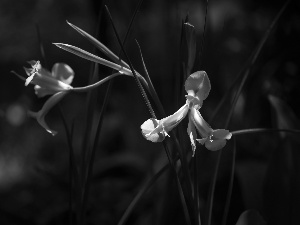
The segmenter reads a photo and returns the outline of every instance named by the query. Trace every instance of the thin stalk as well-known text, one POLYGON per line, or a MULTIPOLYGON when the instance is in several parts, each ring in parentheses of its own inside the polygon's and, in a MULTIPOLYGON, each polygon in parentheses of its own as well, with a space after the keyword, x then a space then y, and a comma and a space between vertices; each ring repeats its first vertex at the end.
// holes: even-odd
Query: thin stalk
POLYGON ((226 225, 228 213, 229 211, 231 199, 233 187, 234 177, 235 168, 236 152, 236 140, 234 136, 233 139, 233 143, 234 143, 232 155, 232 161, 231 166, 230 179, 228 187, 228 190, 225 203, 225 206, 222 219, 222 225, 226 225))
POLYGON ((37 23, 36 26, 36 30, 38 38, 39 46, 42 59, 42 66, 43 64, 45 69, 46 68, 49 70, 50 69, 47 62, 46 57, 45 50, 44 52, 44 47, 40 33, 39 25, 37 23))
POLYGON ((284 132, 297 133, 295 134, 300 133, 300 130, 290 129, 280 129, 264 128, 254 128, 250 129, 247 129, 239 130, 231 132, 233 136, 239 135, 255 133, 259 133, 272 132, 284 132))
MULTIPOLYGON (((82 212, 84 212, 85 214, 87 203, 89 190, 90 190, 91 179, 95 158, 97 143, 95 140, 94 142, 88 164, 87 173, 84 191, 83 202, 83 207, 82 212)), ((95 136, 95 139, 98 140, 96 137, 99 137, 100 135, 101 130, 103 121, 104 113, 107 107, 109 97, 111 92, 113 82, 110 82, 107 88, 107 89, 103 103, 101 110, 100 115, 98 122, 97 128, 95 136)), ((83 216, 83 220, 82 223, 84 220, 85 216, 83 216)))
POLYGON ((86 92, 98 87, 104 83, 108 81, 117 76, 122 75, 121 73, 115 73, 113 74, 112 74, 101 80, 93 84, 82 87, 75 87, 71 89, 70 90, 70 91, 81 92, 86 92))
MULTIPOLYGON (((70 189, 69 196, 69 219, 70 225, 74 224, 73 223, 73 198, 74 194, 73 189, 73 176, 75 180, 75 182, 74 180, 76 190, 78 187, 78 172, 75 163, 73 146, 72 145, 73 129, 73 125, 70 133, 70 131, 69 131, 64 114, 60 105, 60 103, 58 103, 59 107, 59 113, 61 118, 63 122, 64 127, 66 134, 68 147, 69 149, 69 191, 70 189)), ((76 193, 78 191, 77 189, 76 193)))
POLYGON ((199 151, 195 151, 194 162, 194 200, 195 222, 197 225, 201 225, 200 208, 199 191, 199 185, 198 181, 199 173, 199 151))
POLYGON ((146 76, 146 80, 148 84, 149 87, 148 90, 158 109, 162 117, 165 117, 166 115, 162 105, 159 99, 156 91, 151 80, 149 75, 143 58, 141 49, 139 44, 137 40, 136 41, 137 45, 139 49, 142 62, 144 70, 146 76))
MULTIPOLYGON (((96 132, 94 139, 92 150, 90 157, 88 162, 87 175, 84 186, 84 192, 83 199, 82 212, 85 213, 88 197, 88 195, 90 187, 91 179, 93 168, 96 151, 96 149, 100 135, 103 120, 104 116, 104 112, 105 112, 111 95, 111 91, 113 86, 113 78, 118 75, 122 75, 119 73, 115 73, 117 74, 113 74, 106 78, 100 81, 96 84, 92 85, 93 88, 107 81, 108 80, 110 80, 108 85, 103 103, 101 110, 96 132)), ((143 1, 144 0, 140 0, 138 5, 133 15, 127 30, 127 32, 123 41, 123 45, 125 45, 128 36, 133 24, 134 20, 141 5, 143 1)), ((117 61, 128 67, 128 65, 119 58, 120 52, 118 55, 117 61)), ((85 214, 83 214, 82 219, 83 217, 83 223, 85 220, 85 214)), ((138 76, 142 78, 140 75, 138 76)))
POLYGON ((205 19, 203 32, 202 36, 201 49, 199 58, 200 60, 200 69, 201 67, 201 63, 203 63, 202 59, 204 46, 205 39, 205 35, 207 20, 208 4, 208 0, 207 1, 205 13, 205 19))
POLYGON ((116 36, 119 44, 129 64, 130 68, 130 69, 135 80, 141 93, 144 100, 150 113, 153 118, 156 118, 154 111, 148 98, 139 80, 131 62, 127 54, 121 41, 115 26, 111 15, 109 10, 107 6, 105 4, 105 8, 111 23, 116 36))
MULTIPOLYGON (((287 6, 291 1, 289 0, 284 5, 278 13, 266 31, 259 44, 254 52, 250 61, 250 64, 244 75, 241 83, 239 86, 234 99, 231 105, 231 107, 225 123, 225 129, 227 128, 230 122, 231 117, 237 101, 249 75, 250 75, 252 68, 258 57, 266 41, 270 35, 271 31, 274 29, 275 25, 283 13, 287 6)), ((212 210, 214 195, 216 182, 218 174, 219 166, 221 159, 222 155, 222 151, 221 149, 218 153, 217 159, 214 172, 209 195, 208 211, 207 224, 209 225, 211 224, 212 210)))
MULTIPOLYGON (((188 200, 189 203, 193 202, 192 201, 192 183, 191 178, 188 167, 185 155, 182 148, 181 147, 174 131, 171 131, 174 138, 176 147, 180 157, 180 160, 182 164, 184 179, 186 185, 188 200)), ((142 54, 141 49, 137 41, 136 40, 139 49, 144 69, 146 76, 146 80, 148 84, 148 91, 150 92, 151 96, 155 103, 162 117, 166 117, 164 110, 156 92, 151 80, 144 62, 142 54)))
POLYGON ((142 197, 157 180, 160 176, 166 172, 170 165, 168 164, 163 167, 148 181, 146 181, 142 188, 139 191, 135 196, 129 205, 126 209, 124 213, 118 223, 118 225, 124 225, 127 221, 129 217, 136 205, 142 197))
POLYGON ((191 222, 188 209, 187 206, 186 200, 184 195, 183 192, 181 185, 176 168, 176 167, 169 151, 166 143, 165 144, 165 141, 162 142, 167 156, 172 169, 172 171, 174 175, 178 189, 178 191, 181 201, 181 203, 185 218, 187 224, 190 225, 191 225, 191 222))

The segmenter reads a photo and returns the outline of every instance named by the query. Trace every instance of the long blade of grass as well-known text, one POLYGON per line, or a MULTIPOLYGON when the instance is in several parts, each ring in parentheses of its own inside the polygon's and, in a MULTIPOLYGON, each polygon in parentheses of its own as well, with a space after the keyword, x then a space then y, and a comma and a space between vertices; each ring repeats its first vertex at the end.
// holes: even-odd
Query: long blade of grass
POLYGON ((149 90, 150 94, 154 101, 162 117, 166 117, 166 115, 162 105, 159 99, 155 89, 148 73, 148 71, 145 64, 142 53, 140 46, 137 40, 136 41, 137 45, 139 49, 142 62, 144 70, 146 76, 145 77, 147 78, 145 78, 148 84, 149 88, 149 90))
MULTIPOLYGON (((184 175, 183 177, 186 185, 187 201, 188 203, 192 203, 192 183, 191 178, 188 167, 187 158, 184 153, 183 149, 181 147, 174 131, 171 131, 175 141, 176 147, 178 151, 182 165, 182 170, 184 175)), ((166 117, 165 113, 157 94, 151 80, 144 62, 142 54, 141 49, 137 41, 136 41, 139 48, 142 61, 144 69, 146 75, 146 79, 148 83, 149 87, 149 91, 156 105, 157 106, 162 117, 166 117)))
MULTIPOLYGON (((90 144, 92 139, 92 130, 94 130, 95 106, 97 102, 98 90, 92 90, 94 91, 89 91, 87 95, 85 119, 85 124, 84 137, 82 142, 81 153, 81 174, 82 180, 81 184, 80 203, 79 211, 78 215, 79 217, 78 221, 85 222, 85 216, 86 201, 88 200, 84 199, 88 196, 86 193, 86 187, 87 177, 86 173, 87 167, 87 159, 90 154, 92 144, 90 144)), ((88 79, 89 84, 96 82, 99 78, 99 65, 96 63, 92 63, 90 68, 89 81, 88 79)), ((96 30, 96 36, 97 38, 100 32, 103 11, 103 4, 102 2, 99 12, 96 30)), ((95 53, 95 48, 94 51, 95 53)))
POLYGON ((233 188, 234 176, 235 169, 236 151, 236 140, 234 136, 233 137, 233 143, 234 143, 232 155, 232 161, 231 166, 230 179, 228 187, 228 190, 225 203, 225 206, 222 219, 222 225, 226 225, 227 219, 228 214, 231 200, 232 192, 233 188))
MULTIPOLYGON (((196 224, 201 225, 200 205, 199 192, 199 184, 198 180, 199 168, 199 153, 200 152, 196 151, 194 159, 194 204, 195 216, 195 220, 196 224)), ((204 51, 205 35, 207 21, 208 5, 208 0, 207 0, 206 5, 204 22, 204 26, 203 31, 201 43, 199 55, 200 67, 201 69, 201 64, 203 64, 202 56, 204 55, 203 52, 204 51)))
POLYGON ((107 6, 105 4, 105 8, 108 15, 113 28, 115 34, 117 38, 119 44, 129 64, 130 68, 132 72, 132 74, 136 82, 140 92, 141 93, 144 100, 150 113, 153 118, 156 118, 154 111, 148 98, 147 95, 142 86, 135 71, 131 62, 127 54, 121 41, 115 26, 111 15, 109 10, 107 6))
POLYGON ((125 75, 132 76, 135 74, 136 77, 142 82, 145 87, 149 90, 149 87, 147 81, 139 74, 135 70, 133 74, 132 71, 124 67, 117 64, 111 62, 95 55, 79 48, 75 46, 70 45, 61 43, 54 43, 56 46, 62 49, 78 56, 87 60, 98 63, 102 65, 107 66, 115 70, 116 70, 125 75))
POLYGON ((44 49, 44 47, 41 36, 39 26, 40 25, 36 24, 36 30, 38 38, 40 52, 42 60, 41 59, 43 67, 47 68, 49 71, 50 69, 47 62, 46 55, 44 49))
MULTIPOLYGON (((174 137, 175 144, 178 152, 179 154, 180 160, 182 164, 183 178, 184 181, 186 186, 187 206, 191 205, 193 197, 192 196, 192 182, 191 177, 189 171, 187 159, 186 154, 183 148, 181 147, 174 131, 170 131, 172 132, 172 137, 174 137)), ((139 49, 140 51, 141 58, 146 76, 146 79, 148 83, 149 87, 149 91, 151 95, 151 96, 155 103, 162 117, 166 117, 165 113, 157 94, 151 80, 144 62, 142 54, 141 49, 137 41, 136 40, 139 49)))
POLYGON ((98 63, 105 66, 109 67, 118 71, 123 74, 131 76, 133 75, 131 71, 125 67, 109 61, 95 55, 86 51, 75 46, 70 45, 61 43, 53 43, 53 44, 62 49, 78 56, 87 60, 98 63))
POLYGON ((199 193, 199 184, 198 180, 199 174, 199 151, 195 151, 194 162, 194 200, 195 222, 196 224, 201 225, 200 204, 199 193))
POLYGON ((205 12, 205 18, 203 31, 201 45, 201 49, 199 55, 200 67, 201 69, 201 65, 203 62, 202 58, 204 49, 205 38, 205 34, 207 21, 208 5, 208 0, 207 0, 205 12))
MULTIPOLYGON (((229 113, 227 117, 225 125, 225 129, 228 127, 232 114, 239 96, 252 69, 252 68, 258 57, 271 32, 274 28, 280 17, 283 13, 290 2, 290 0, 284 4, 284 5, 278 13, 267 30, 266 31, 260 42, 258 46, 252 55, 249 66, 248 67, 243 75, 243 78, 241 83, 240 83, 236 93, 233 101, 231 105, 229 113)), ((216 182, 218 174, 219 166, 221 159, 222 154, 222 150, 221 149, 218 153, 218 154, 213 177, 210 189, 208 206, 207 223, 209 225, 211 224, 211 220, 213 203, 215 187, 216 182)))
POLYGON ((145 183, 139 191, 135 196, 129 205, 126 209, 118 223, 118 225, 124 225, 133 211, 135 207, 139 201, 143 196, 158 179, 158 178, 166 172, 170 165, 168 164, 163 167, 149 180, 145 182, 145 183))
POLYGON ((98 143, 97 141, 101 131, 104 115, 105 110, 106 110, 111 91, 111 87, 112 83, 109 83, 104 99, 100 113, 99 119, 98 120, 96 133, 95 133, 93 145, 91 150, 91 154, 88 160, 87 166, 88 166, 87 170, 87 174, 85 186, 85 190, 83 200, 83 210, 81 211, 85 212, 86 207, 88 199, 89 189, 90 191, 91 178, 94 164, 96 152, 97 144, 98 143))
MULTIPOLYGON (((106 78, 105 78, 98 82, 92 85, 97 85, 104 82, 109 79, 110 81, 107 88, 103 102, 98 121, 96 132, 94 138, 93 145, 90 157, 89 158, 87 172, 87 176, 85 186, 85 190, 83 200, 83 210, 81 211, 85 212, 85 208, 87 203, 88 195, 89 192, 93 167, 96 151, 97 146, 101 131, 104 115, 105 112, 110 98, 113 85, 113 80, 110 80, 116 76, 120 75, 118 72, 117 74, 113 74, 106 78)), ((134 20, 136 17, 138 11, 143 1, 144 0, 140 0, 138 5, 133 15, 127 30, 127 32, 123 41, 123 45, 125 45, 128 36, 133 24, 134 20)), ((127 67, 129 66, 126 63, 127 67)))
POLYGON ((175 160, 172 159, 170 152, 167 145, 165 141, 162 142, 170 164, 176 181, 177 187, 178 192, 180 197, 181 203, 182 208, 184 213, 185 219, 187 224, 191 225, 190 215, 189 212, 187 202, 185 198, 185 196, 179 179, 175 164, 175 160))
POLYGON ((117 56, 108 48, 102 43, 92 36, 78 27, 74 25, 67 21, 68 24, 74 29, 78 32, 84 37, 98 49, 108 57, 116 63, 123 66, 127 68, 129 68, 128 64, 122 60, 117 56))
MULTIPOLYGON (((238 98, 243 87, 246 81, 249 76, 251 71, 250 70, 253 66, 257 59, 263 47, 274 28, 279 19, 287 7, 291 0, 288 0, 281 9, 273 20, 272 22, 264 34, 262 38, 257 46, 246 62, 246 63, 241 70, 229 89, 229 90, 224 96, 217 107, 210 120, 211 121, 213 120, 222 107, 221 106, 225 104, 225 99, 230 98, 231 98, 230 94, 233 94, 230 92, 234 92, 236 86, 241 77, 243 77, 242 81, 239 85, 237 89, 238 91, 235 92, 235 97, 233 98, 232 105, 236 105, 234 103, 238 98)), ((231 116, 230 112, 228 117, 230 120, 231 116)), ((233 111, 233 109, 230 110, 233 111)))
MULTIPOLYGON (((129 64, 130 68, 133 73, 133 75, 140 91, 146 103, 148 109, 150 113, 153 118, 156 118, 154 111, 148 98, 137 76, 130 60, 122 44, 119 36, 113 21, 109 10, 107 6, 105 6, 106 11, 109 17, 110 21, 112 25, 116 36, 123 52, 129 64)), ((185 216, 188 223, 189 225, 190 223, 190 221, 186 203, 184 197, 182 190, 181 185, 179 181, 178 175, 176 171, 175 166, 167 148, 165 142, 163 142, 166 152, 168 156, 169 161, 171 164, 177 180, 176 181, 178 185, 178 189, 182 202, 182 204, 185 216)))
POLYGON ((63 122, 63 124, 65 131, 67 139, 67 142, 69 150, 69 182, 70 188, 69 186, 70 191, 69 196, 69 219, 70 225, 74 224, 73 223, 73 198, 74 194, 73 187, 73 176, 74 178, 75 190, 76 192, 74 193, 79 193, 78 191, 79 187, 78 170, 78 168, 76 166, 74 154, 74 151, 72 143, 73 135, 73 126, 71 127, 71 131, 69 131, 65 117, 62 109, 59 103, 59 110, 60 116, 63 122))

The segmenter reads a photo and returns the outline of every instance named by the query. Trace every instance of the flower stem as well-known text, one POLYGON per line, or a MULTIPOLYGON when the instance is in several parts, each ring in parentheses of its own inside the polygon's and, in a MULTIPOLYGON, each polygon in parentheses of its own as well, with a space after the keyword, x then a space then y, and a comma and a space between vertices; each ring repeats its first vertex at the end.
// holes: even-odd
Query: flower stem
POLYGON ((70 89, 70 91, 81 92, 85 92, 93 89, 96 88, 104 83, 117 76, 122 75, 121 73, 115 73, 111 75, 110 75, 103 79, 93 84, 83 87, 77 87, 70 89))

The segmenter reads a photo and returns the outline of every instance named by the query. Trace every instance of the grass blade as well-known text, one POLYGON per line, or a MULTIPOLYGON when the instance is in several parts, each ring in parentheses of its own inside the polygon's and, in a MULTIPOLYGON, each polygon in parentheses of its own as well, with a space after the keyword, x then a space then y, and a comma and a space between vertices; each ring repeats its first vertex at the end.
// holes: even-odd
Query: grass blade
MULTIPOLYGON (((83 201, 83 208, 82 212, 85 212, 86 204, 87 204, 88 196, 89 191, 91 182, 90 180, 92 175, 94 162, 98 141, 100 137, 101 130, 105 112, 111 95, 111 91, 113 86, 113 80, 111 80, 115 76, 121 75, 119 74, 121 73, 111 74, 110 76, 105 78, 98 82, 97 81, 98 84, 103 83, 108 80, 110 80, 110 81, 107 88, 105 95, 100 113, 96 130, 94 137, 91 153, 88 159, 89 159, 87 163, 88 166, 87 171, 87 176, 85 185, 85 189, 83 201)), ((140 1, 134 13, 128 28, 127 31, 126 35, 123 41, 123 45, 125 45, 128 35, 130 31, 138 10, 141 5, 142 1, 140 1)), ((120 60, 118 56, 118 61, 124 62, 120 60)), ((128 67, 127 63, 123 64, 128 67)), ((139 77, 141 77, 140 74, 139 77)), ((97 84, 92 84, 95 85, 97 84)))
POLYGON ((135 207, 139 201, 143 196, 157 180, 157 179, 169 169, 169 164, 168 164, 163 167, 148 181, 147 181, 135 196, 131 202, 122 216, 118 223, 118 225, 124 225, 128 219, 135 207))
POLYGON ((76 195, 76 197, 79 189, 79 184, 78 169, 76 166, 74 154, 74 150, 72 145, 73 131, 73 124, 71 130, 72 131, 69 131, 65 117, 62 109, 59 102, 59 113, 63 122, 63 124, 66 134, 68 147, 69 149, 69 187, 70 191, 69 196, 69 219, 70 225, 74 224, 73 223, 73 198, 74 194, 73 189, 73 178, 74 176, 75 191, 76 195))
POLYGON ((228 214, 231 200, 232 192, 233 188, 234 176, 235 169, 236 151, 236 140, 234 136, 233 139, 233 144, 234 142, 232 157, 231 169, 230 178, 227 194, 226 200, 225 202, 225 206, 222 219, 222 225, 226 225, 227 219, 228 214))
POLYGON ((202 59, 204 48, 205 38, 205 34, 207 21, 208 5, 208 0, 207 0, 205 12, 205 18, 203 32, 202 36, 201 49, 199 55, 200 63, 200 67, 201 69, 201 64, 203 63, 202 59))
POLYGON ((135 71, 131 62, 127 54, 121 41, 111 16, 110 12, 107 6, 105 4, 105 8, 108 15, 113 28, 115 34, 117 38, 119 44, 128 62, 134 78, 145 102, 150 113, 152 117, 152 118, 156 118, 154 111, 148 98, 147 95, 142 86, 135 71))
POLYGON ((166 115, 162 105, 159 99, 155 89, 149 75, 143 58, 141 49, 139 44, 137 40, 136 41, 139 49, 142 62, 145 74, 146 80, 149 86, 149 92, 157 107, 162 117, 166 117, 166 115))
MULTIPOLYGON (((251 70, 259 55, 271 32, 274 28, 280 17, 283 13, 290 2, 290 0, 284 4, 284 5, 278 13, 267 30, 266 31, 260 42, 254 52, 250 58, 249 63, 246 68, 246 72, 243 74, 242 81, 239 85, 236 92, 235 93, 234 99, 231 105, 230 110, 225 123, 225 129, 227 129, 230 122, 231 117, 237 101, 244 86, 248 77, 250 76, 251 70)), ((217 159, 216 163, 213 177, 210 189, 208 207, 207 224, 210 225, 211 223, 212 210, 214 195, 215 187, 218 174, 219 166, 221 159, 222 155, 222 151, 221 149, 218 153, 217 159)))
MULTIPOLYGON (((112 19, 112 17, 109 10, 107 6, 105 6, 107 13, 111 22, 116 36, 124 54, 129 64, 130 68, 133 73, 133 75, 141 93, 145 101, 147 106, 150 113, 153 118, 157 118, 156 117, 150 102, 138 78, 127 54, 120 40, 120 38, 117 31, 112 19)), ((178 189, 182 202, 182 204, 185 216, 188 223, 189 225, 190 223, 190 221, 186 203, 185 200, 182 190, 181 185, 179 181, 178 175, 176 171, 175 166, 173 162, 169 152, 165 143, 166 142, 163 142, 169 161, 171 164, 176 177, 176 180, 178 185, 178 189)))
POLYGON ((56 46, 62 49, 78 56, 87 60, 109 67, 118 71, 126 75, 132 76, 132 72, 128 69, 124 67, 109 61, 95 55, 86 51, 75 46, 70 45, 61 43, 54 43, 56 46))
POLYGON ((123 66, 127 68, 129 68, 128 64, 122 60, 117 56, 108 48, 103 44, 95 38, 89 34, 78 27, 74 25, 67 21, 68 24, 74 29, 78 32, 84 37, 98 49, 113 61, 118 64, 123 66))
POLYGON ((197 225, 201 225, 200 207, 199 190, 199 185, 198 181, 199 173, 199 151, 195 151, 194 164, 194 200, 195 222, 197 225))
POLYGON ((42 62, 42 66, 43 64, 45 69, 46 67, 49 71, 50 69, 47 62, 45 53, 44 48, 44 47, 40 33, 39 25, 37 23, 36 25, 36 30, 38 38, 40 52, 42 60, 41 60, 42 62))

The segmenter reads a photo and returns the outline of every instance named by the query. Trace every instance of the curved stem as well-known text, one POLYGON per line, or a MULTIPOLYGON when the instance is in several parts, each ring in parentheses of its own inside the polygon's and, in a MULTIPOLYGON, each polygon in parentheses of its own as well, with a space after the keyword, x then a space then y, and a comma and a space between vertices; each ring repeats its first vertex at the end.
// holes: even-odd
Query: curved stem
POLYGON ((115 73, 111 75, 110 75, 103 79, 93 84, 83 87, 77 87, 70 89, 70 91, 83 92, 85 92, 93 89, 99 86, 113 78, 120 75, 124 75, 120 73, 115 73))
POLYGON ((300 130, 286 129, 279 129, 263 128, 254 128, 252 129, 247 129, 239 130, 231 132, 232 135, 239 135, 251 133, 270 132, 287 132, 296 133, 300 133, 300 130))

